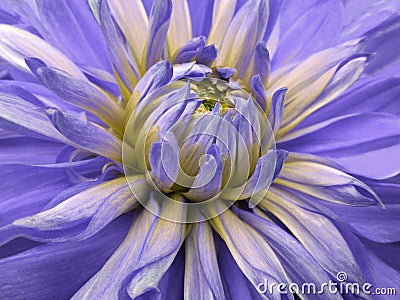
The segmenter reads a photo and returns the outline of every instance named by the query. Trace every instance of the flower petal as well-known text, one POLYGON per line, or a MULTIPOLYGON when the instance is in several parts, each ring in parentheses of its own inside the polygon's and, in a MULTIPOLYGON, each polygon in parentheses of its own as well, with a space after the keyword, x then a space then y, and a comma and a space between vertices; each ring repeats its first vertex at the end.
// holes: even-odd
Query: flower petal
POLYGON ((100 126, 88 121, 83 121, 70 115, 64 114, 60 111, 56 109, 49 109, 48 113, 54 126, 61 133, 77 147, 100 155, 108 157, 116 161, 121 161, 122 144, 121 140, 100 126))
POLYGON ((12 222, 17 219, 40 212, 50 201, 54 197, 65 189, 69 188, 70 186, 66 179, 64 169, 44 168, 21 165, 2 165, 0 168, 0 175, 3 179, 0 185, 2 192, 0 196, 0 225, 3 226, 12 222))
POLYGON ((78 78, 83 79, 85 78, 83 74, 77 66, 63 54, 45 41, 38 37, 26 31, 10 25, 0 24, 0 56, 15 66, 27 71, 30 71, 24 60, 27 57, 36 57, 43 61, 48 65, 62 70, 78 78))
POLYGON ((311 254, 334 278, 338 272, 346 272, 349 282, 365 283, 358 265, 349 247, 339 231, 329 219, 321 214, 301 207, 295 202, 296 198, 294 194, 288 194, 277 188, 271 187, 267 196, 259 205, 264 209, 276 215, 311 254))
POLYGON ((150 155, 149 160, 153 178, 158 187, 164 191, 168 191, 172 187, 176 180, 178 176, 179 164, 179 146, 175 137, 173 134, 169 134, 163 141, 159 142, 153 143, 150 150, 150 155))
POLYGON ((2 93, 0 95, 0 127, 4 128, 8 128, 14 131, 29 135, 29 136, 54 139, 62 142, 66 142, 65 137, 60 134, 54 127, 43 109, 32 104, 16 96, 2 93))
POLYGON ((132 61, 137 70, 139 68, 141 63, 143 51, 146 40, 146 33, 148 32, 149 24, 147 15, 141 0, 108 0, 109 5, 111 12, 126 38, 132 53, 132 61), (134 28, 138 30, 131 30, 134 28))
POLYGON ((0 270, 3 275, 0 279, 0 292, 3 297, 10 299, 23 299, 27 297, 33 299, 53 299, 58 298, 67 299, 99 270, 122 241, 128 230, 130 221, 130 215, 119 219, 110 225, 97 235, 85 241, 62 243, 54 243, 42 245, 10 257, 0 260, 0 270))
POLYGON ((351 226, 356 234, 376 242, 383 243, 394 243, 400 241, 400 221, 398 217, 400 214, 400 204, 385 204, 385 208, 379 207, 353 207, 331 204, 325 205, 331 209, 331 215, 337 215, 338 220, 351 226))
POLYGON ((335 45, 338 41, 340 30, 338 30, 342 22, 342 5, 340 1, 329 0, 321 2, 317 0, 306 0, 301 2, 291 2, 283 1, 278 22, 280 28, 279 45, 272 59, 272 66, 275 70, 279 67, 284 66, 294 61, 298 61, 307 57, 321 50, 335 45))
MULTIPOLYGON (((285 276, 281 264, 273 251, 260 234, 247 224, 243 222, 229 210, 228 210, 210 221, 213 227, 225 242, 239 267, 253 285, 255 286, 267 279, 269 284, 285 282, 285 276)), ((273 299, 280 299, 280 294, 269 295, 273 299)), ((261 295, 266 299, 266 295, 261 295)))
POLYGON ((186 259, 185 264, 185 299, 224 299, 225 297, 218 266, 216 252, 212 230, 210 226, 207 222, 203 222, 194 225, 185 242, 185 255, 186 259))
POLYGON ((290 136, 295 137, 297 134, 299 137, 289 141, 279 144, 287 150, 314 154, 328 158, 340 164, 349 172, 371 178, 379 179, 386 178, 396 175, 400 172, 400 162, 396 154, 400 149, 400 125, 399 118, 390 114, 376 113, 367 113, 344 116, 302 129, 290 136))
POLYGON ((232 0, 228 2, 223 0, 215 0, 212 13, 212 23, 209 35, 208 36, 208 44, 215 44, 216 49, 220 49, 227 30, 232 19, 234 15, 237 0, 232 0))
MULTIPOLYGON (((156 289, 163 275, 171 265, 186 235, 185 230, 185 225, 164 220, 150 213, 146 210, 142 210, 138 214, 125 240, 118 249, 111 257, 99 272, 94 276, 72 297, 72 299, 93 298, 97 298, 101 297, 115 299, 121 296, 134 298, 139 296, 152 289, 156 289), (108 274, 113 274, 112 278, 108 274)), ((168 205, 160 210, 168 210, 168 205)), ((176 214, 182 213, 184 211, 177 211, 176 214)))
POLYGON ((33 165, 54 163, 61 148, 65 146, 64 144, 22 136, 24 137, 19 137, 1 138, 0 147, 0 165, 5 164, 28 164, 33 165))
POLYGON ((187 0, 172 0, 172 12, 169 29, 167 35, 168 49, 171 56, 188 41, 192 39, 192 29, 191 18, 188 5, 187 0))
POLYGON ((119 30, 118 26, 112 16, 107 0, 103 0, 100 5, 100 25, 108 47, 108 51, 111 62, 116 71, 116 75, 120 88, 125 100, 128 100, 131 92, 136 84, 139 77, 138 69, 134 67, 127 52, 122 34, 119 30))
POLYGON ((65 101, 70 104, 93 113, 110 126, 117 130, 121 130, 122 123, 124 116, 124 111, 115 101, 94 85, 89 82, 77 78, 56 69, 47 67, 35 58, 27 58, 26 62, 36 76, 42 81, 44 85, 65 101))
POLYGON ((171 0, 155 0, 152 7, 150 15, 150 28, 145 46, 143 55, 142 60, 142 73, 144 74, 146 69, 148 69, 157 62, 163 59, 163 54, 164 50, 172 12, 172 4, 171 0))
POLYGON ((74 195, 62 202, 41 212, 37 214, 19 219, 14 221, 12 225, 7 227, 7 231, 13 231, 16 235, 30 238, 37 241, 61 241, 79 239, 85 239, 95 234, 120 215, 128 211, 134 207, 136 203, 136 199, 134 198, 125 178, 120 178, 87 189, 74 195))
MULTIPOLYGON (((288 281, 298 284, 298 286, 308 283, 313 283, 318 287, 329 282, 330 278, 323 268, 313 256, 309 253, 307 249, 302 246, 300 242, 291 235, 268 219, 261 211, 259 216, 239 209, 239 217, 258 230, 268 242, 277 254, 285 269, 288 275, 288 281)), ((310 294, 305 296, 310 299, 342 299, 340 295, 337 294, 315 295, 310 294)))
POLYGON ((187 63, 188 62, 195 58, 196 56, 202 52, 205 47, 206 42, 206 38, 204 36, 200 36, 187 41, 177 50, 173 56, 174 58, 174 63, 177 64, 187 63))
POLYGON ((36 4, 39 18, 41 22, 40 34, 50 43, 60 49, 79 65, 84 66, 90 65, 91 66, 111 71, 107 58, 106 46, 103 40, 101 31, 87 7, 76 1, 67 2, 62 0, 49 1, 43 0, 36 0, 36 4))
POLYGON ((202 165, 201 165, 198 173, 195 178, 190 190, 184 194, 186 197, 195 201, 203 201, 211 198, 217 194, 220 190, 222 186, 222 175, 223 165, 221 157, 221 152, 218 146, 214 144, 212 144, 207 151, 207 154, 202 165))
POLYGON ((238 76, 241 77, 245 72, 251 60, 254 48, 264 35, 266 28, 269 12, 269 6, 268 1, 262 0, 252 0, 245 3, 236 14, 229 26, 223 40, 217 60, 217 66, 224 66, 235 68, 238 70, 238 76), (241 51, 231 51, 236 48, 241 49, 241 51))
POLYGON ((286 88, 281 88, 273 94, 273 95, 269 109, 268 119, 270 123, 275 135, 278 133, 282 120, 284 112, 284 105, 285 95, 288 89, 286 88))
POLYGON ((221 278, 224 289, 225 295, 227 299, 233 299, 237 298, 244 299, 262 299, 261 295, 248 279, 239 267, 232 255, 230 251, 223 241, 219 236, 215 236, 215 240, 217 249, 217 255, 218 263, 220 270, 221 278))
POLYGON ((382 204, 379 198, 372 189, 359 180, 335 168, 335 164, 325 160, 309 155, 290 153, 275 183, 284 186, 294 189, 326 201, 353 206, 366 206, 382 204), (362 194, 358 189, 363 190, 362 194))
MULTIPOLYGON (((309 115, 313 112, 324 106, 341 94, 357 80, 363 71, 370 55, 368 54, 358 54, 351 57, 340 64, 332 75, 324 89, 319 95, 315 94, 316 98, 309 96, 304 98, 305 95, 299 95, 293 99, 288 94, 287 102, 285 105, 285 111, 281 129, 278 134, 278 138, 282 136, 296 126, 309 115)), ((330 72, 325 73, 329 74, 330 72)))

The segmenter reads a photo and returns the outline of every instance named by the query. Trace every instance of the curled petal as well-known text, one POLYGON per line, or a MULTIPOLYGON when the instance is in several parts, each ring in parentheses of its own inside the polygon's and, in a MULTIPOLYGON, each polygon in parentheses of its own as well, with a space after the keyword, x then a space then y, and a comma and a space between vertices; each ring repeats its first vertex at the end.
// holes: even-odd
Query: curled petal
POLYGON ((55 128, 70 141, 69 143, 77 147, 100 155, 105 156, 117 161, 121 161, 122 142, 119 138, 107 131, 103 127, 88 121, 84 121, 70 115, 64 114, 60 111, 56 109, 48 109, 48 113, 55 128))

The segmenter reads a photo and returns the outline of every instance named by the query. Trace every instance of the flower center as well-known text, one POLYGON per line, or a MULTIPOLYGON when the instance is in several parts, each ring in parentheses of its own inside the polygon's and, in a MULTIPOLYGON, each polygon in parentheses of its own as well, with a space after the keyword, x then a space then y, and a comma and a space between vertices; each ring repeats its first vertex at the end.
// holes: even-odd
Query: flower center
MULTIPOLYGON (((176 199, 180 197, 188 203, 209 203, 221 199, 232 202, 241 199, 249 199, 252 195, 252 187, 257 188, 257 182, 248 184, 252 177, 257 171, 256 167, 260 157, 264 155, 274 146, 272 132, 264 113, 253 98, 235 82, 209 77, 200 81, 184 79, 176 81, 165 86, 141 99, 128 122, 124 138, 124 167, 127 175, 145 174, 146 181, 162 199, 176 199)), ((264 182, 272 181, 272 175, 261 178, 264 182)), ((269 172, 273 173, 274 165, 269 172)))

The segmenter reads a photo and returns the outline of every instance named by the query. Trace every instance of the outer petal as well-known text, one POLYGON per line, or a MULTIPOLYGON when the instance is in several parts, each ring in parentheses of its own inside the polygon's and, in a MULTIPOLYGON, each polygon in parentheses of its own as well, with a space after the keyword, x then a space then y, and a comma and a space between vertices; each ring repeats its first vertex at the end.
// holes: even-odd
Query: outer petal
POLYGON ((81 66, 91 66, 111 71, 107 57, 106 48, 101 31, 90 12, 88 6, 80 1, 73 0, 68 2, 61 0, 50 1, 42 0, 36 0, 36 5, 41 25, 38 29, 41 36, 68 56, 74 61, 81 66))
POLYGON ((300 2, 288 1, 283 1, 278 22, 279 22, 280 32, 278 48, 272 58, 272 66, 275 70, 279 67, 286 65, 291 62, 303 59, 320 50, 327 48, 336 44, 338 32, 338 27, 342 22, 342 5, 340 1, 330 0, 326 1, 310 0, 300 2))
POLYGON ((146 40, 146 35, 149 27, 147 15, 141 0, 108 0, 110 9, 115 19, 127 40, 129 46, 132 52, 132 60, 136 68, 139 69, 142 58, 143 51, 146 40))
MULTIPOLYGON (((322 286, 322 284, 329 282, 330 278, 326 272, 312 255, 301 245, 299 241, 275 224, 267 219, 265 215, 260 212, 261 217, 249 212, 239 211, 239 216, 248 223, 253 226, 262 233, 265 238, 274 249, 288 274, 289 281, 297 284, 300 286, 307 283, 314 283, 318 287, 322 286)), ((301 295, 308 299, 343 299, 339 294, 307 295, 301 295)))
MULTIPOLYGON (((116 299, 120 297, 127 297, 128 295, 132 298, 138 297, 148 291, 156 289, 163 275, 171 265, 182 243, 185 236, 185 225, 166 221, 157 217, 145 210, 142 210, 135 220, 125 240, 114 254, 97 274, 90 279, 71 299, 94 298, 105 298, 116 299), (108 274, 113 274, 112 278, 108 274)), ((169 209, 167 206, 161 209, 169 209)), ((177 210, 177 214, 183 213, 177 210)))
POLYGON ((171 0, 155 0, 151 11, 150 18, 150 28, 142 59, 142 70, 143 75, 147 69, 157 62, 163 59, 163 53, 165 45, 167 33, 169 28, 172 11, 172 4, 171 0))
POLYGON ((261 202, 260 206, 277 216, 312 255, 334 278, 337 273, 342 271, 347 273, 349 282, 363 283, 364 279, 352 253, 344 238, 332 222, 326 217, 317 213, 301 207, 294 203, 297 199, 292 195, 283 193, 279 189, 271 188, 266 200, 261 202))
POLYGON ((58 298, 67 299, 71 297, 75 291, 81 287, 86 281, 98 271, 122 241, 128 230, 131 216, 127 216, 119 219, 95 236, 88 240, 70 243, 59 243, 42 245, 8 258, 0 260, 0 270, 3 275, 0 279, 0 292, 3 298, 10 299, 53 299, 58 298))
POLYGON ((51 139, 66 142, 66 138, 59 133, 54 127, 43 109, 32 104, 14 95, 0 94, 0 127, 13 131, 25 134, 30 136, 51 139))
MULTIPOLYGON (((270 284, 274 283, 285 282, 285 276, 281 264, 275 254, 259 233, 255 231, 252 227, 244 223, 229 210, 226 211, 210 221, 213 227, 225 242, 239 267, 253 285, 255 286, 267 279, 270 284)), ((281 299, 279 294, 269 295, 273 299, 281 299)), ((267 300, 267 295, 261 295, 267 300)))
POLYGON ((281 129, 278 135, 279 138, 296 126, 310 114, 332 101, 341 94, 357 80, 365 68, 369 55, 356 55, 346 60, 339 65, 331 77, 328 72, 322 75, 322 77, 330 78, 325 87, 323 80, 321 82, 317 79, 316 91, 318 91, 318 84, 322 84, 320 92, 320 94, 311 95, 307 96, 301 92, 294 97, 288 93, 287 103, 285 103, 285 110, 281 129), (314 100, 313 96, 317 96, 314 100))
POLYGON ((20 232, 19 235, 24 235, 40 241, 44 240, 55 240, 60 241, 73 238, 77 238, 81 239, 86 238, 96 233, 117 217, 133 208, 136 203, 136 201, 131 192, 125 178, 120 178, 96 186, 77 194, 55 206, 41 212, 35 215, 16 220, 11 226, 14 232, 20 232))
POLYGON ((25 61, 35 74, 43 83, 49 89, 65 101, 70 104, 90 112, 96 115, 103 121, 112 127, 117 130, 122 130, 121 127, 124 116, 124 111, 113 99, 88 81, 77 79, 59 70, 45 66, 39 61, 33 58, 29 58, 25 61))
POLYGON ((77 66, 63 54, 52 46, 37 36, 13 26, 2 24, 0 26, 0 56, 15 66, 29 72, 29 69, 24 61, 25 57, 36 57, 43 61, 48 65, 65 71, 72 75, 82 79, 86 78, 77 66))
POLYGON ((192 30, 191 19, 189 11, 187 0, 172 0, 172 6, 173 6, 170 24, 167 36, 168 47, 170 55, 174 54, 174 53, 188 41, 192 39, 192 30))
POLYGON ((138 68, 136 68, 131 63, 123 37, 111 14, 107 0, 101 2, 99 9, 100 25, 108 47, 110 60, 115 70, 115 74, 117 78, 122 94, 127 101, 130 94, 138 80, 139 76, 138 68))
POLYGON ((269 12, 269 8, 268 1, 262 0, 251 0, 245 3, 235 16, 229 26, 222 43, 220 52, 217 58, 217 66, 237 68, 239 76, 242 76, 250 63, 255 46, 263 37, 266 29, 269 12))
POLYGON ((65 169, 42 168, 29 166, 3 165, 0 168, 0 175, 2 179, 0 186, 1 191, 0 198, 0 224, 3 226, 10 223, 16 219, 38 213, 49 203, 51 199, 64 190, 70 187, 65 175, 65 169))
POLYGON ((216 254, 213 235, 211 227, 207 222, 205 222, 194 225, 185 243, 186 248, 185 255, 186 259, 185 266, 185 299, 224 299, 225 297, 219 271, 216 254))
POLYGON ((227 299, 234 299, 238 298, 243 299, 262 299, 261 295, 248 279, 239 267, 227 246, 226 246, 224 242, 219 236, 215 236, 217 251, 218 264, 220 269, 221 279, 224 287, 225 295, 227 299))
POLYGON ((310 155, 303 155, 294 153, 290 153, 275 183, 287 187, 294 189, 326 201, 336 203, 354 206, 369 206, 381 204, 381 201, 372 189, 359 180, 335 168, 333 163, 310 155), (359 190, 363 190, 362 194, 359 190))
POLYGON ((314 125, 307 127, 287 136, 291 141, 280 143, 280 146, 288 150, 306 153, 310 153, 328 158, 340 164, 349 172, 371 178, 380 179, 394 176, 400 172, 400 159, 397 154, 400 150, 400 122, 398 117, 389 114, 377 113, 365 113, 345 116, 336 118, 314 125), (292 139, 297 135, 299 137, 292 139))
POLYGON ((8 138, 0 138, 0 164, 29 164, 33 165, 55 163, 58 154, 65 145, 60 143, 28 137, 12 137, 8 138))
POLYGON ((56 109, 49 109, 48 113, 55 128, 67 138, 73 146, 107 157, 119 162, 121 161, 122 142, 119 138, 112 134, 102 127, 89 121, 82 120, 70 115, 64 114, 60 111, 56 109))
POLYGON ((212 18, 212 24, 210 32, 208 38, 208 42, 211 44, 215 44, 216 48, 220 49, 227 30, 232 18, 233 18, 236 4, 237 0, 233 0, 228 2, 223 0, 215 0, 214 3, 212 18))

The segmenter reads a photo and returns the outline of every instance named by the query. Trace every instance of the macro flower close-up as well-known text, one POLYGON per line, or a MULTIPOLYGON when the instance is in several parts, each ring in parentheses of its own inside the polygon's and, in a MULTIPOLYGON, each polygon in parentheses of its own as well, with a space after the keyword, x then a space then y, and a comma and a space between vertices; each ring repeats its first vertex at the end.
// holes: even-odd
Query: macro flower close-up
POLYGON ((0 299, 91 299, 216 299, 397 299, 400 289, 400 1, 394 0, 0 0, 0 299))

